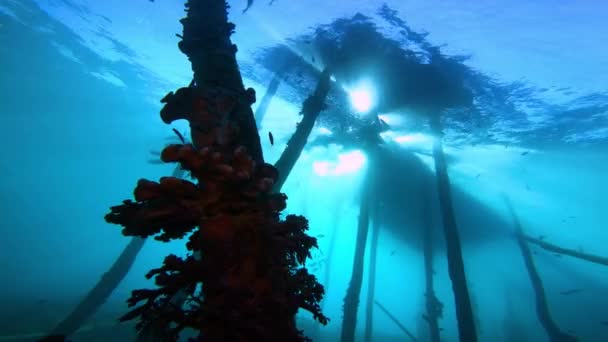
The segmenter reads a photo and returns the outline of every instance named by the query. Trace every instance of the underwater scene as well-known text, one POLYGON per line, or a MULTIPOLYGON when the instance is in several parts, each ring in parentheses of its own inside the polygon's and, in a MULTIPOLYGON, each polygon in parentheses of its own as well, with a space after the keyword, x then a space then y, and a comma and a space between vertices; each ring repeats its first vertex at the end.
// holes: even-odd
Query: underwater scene
POLYGON ((419 342, 608 341, 608 46, 608 2, 597 0, 498 0, 470 1, 448 0, 0 0, 0 141, 5 148, 0 159, 0 263, 0 342, 19 341, 211 341, 419 342))

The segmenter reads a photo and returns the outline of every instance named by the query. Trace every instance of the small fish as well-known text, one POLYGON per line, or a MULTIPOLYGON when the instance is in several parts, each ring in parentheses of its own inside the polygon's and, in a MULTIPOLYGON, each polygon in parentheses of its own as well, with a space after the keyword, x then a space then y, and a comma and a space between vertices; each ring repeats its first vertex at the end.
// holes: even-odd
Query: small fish
POLYGON ((529 154, 529 151, 525 151, 521 153, 521 156, 525 156, 525 155, 529 154))
POLYGON ((272 145, 273 147, 274 143, 274 139, 273 135, 269 130, 268 135, 271 146, 272 145))
POLYGON ((311 57, 312 63, 316 63, 314 62, 316 61, 314 56, 311 57))
POLYGON ((544 240, 545 239, 545 235, 539 235, 538 238, 540 240, 544 240))
POLYGON ((429 322, 429 318, 426 314, 422 314, 422 318, 426 321, 429 322))
POLYGON ((392 250, 390 253, 391 256, 395 255, 396 251, 397 250, 392 250))
POLYGON ((183 144, 186 144, 184 136, 176 129, 174 128, 172 129, 173 131, 178 137, 183 144))
POLYGON ((317 235, 317 238, 323 238, 326 236, 324 234, 321 234, 317 235))
POLYGON ((481 173, 478 173, 475 177, 477 180, 481 175, 481 173))
POLYGON ((553 255, 557 257, 560 257, 561 259, 562 255, 558 253, 554 253, 553 255))
POLYGON ((247 0, 247 7, 243 10, 242 14, 243 13, 247 12, 252 5, 253 4, 253 0, 247 0))
POLYGON ((559 293, 562 295, 569 295, 578 293, 583 291, 583 289, 582 289, 576 288, 578 289, 573 289, 562 291, 559 293))
POLYGON ((606 326, 608 326, 608 321, 600 321, 600 324, 606 326))

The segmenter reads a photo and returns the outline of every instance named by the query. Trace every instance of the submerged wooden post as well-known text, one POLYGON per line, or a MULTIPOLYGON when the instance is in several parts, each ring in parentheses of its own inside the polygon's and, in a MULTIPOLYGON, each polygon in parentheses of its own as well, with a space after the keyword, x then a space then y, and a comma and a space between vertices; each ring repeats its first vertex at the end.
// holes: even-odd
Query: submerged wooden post
POLYGON ((575 250, 561 247, 551 243, 547 242, 543 239, 539 238, 535 238, 524 234, 524 239, 529 243, 537 245, 545 250, 565 255, 587 261, 601 265, 608 266, 608 257, 599 256, 582 252, 575 250))
MULTIPOLYGON (((283 151, 279 159, 274 165, 278 172, 279 176, 272 189, 274 193, 279 193, 281 189, 302 152, 307 141, 308 137, 321 110, 329 89, 330 74, 328 68, 322 74, 314 93, 310 95, 303 105, 303 123, 298 126, 289 142, 296 141, 292 144, 288 144, 287 148, 283 151)), ((159 336, 160 333, 155 326, 151 324, 140 330, 138 342, 146 342, 149 336, 159 336)), ((178 307, 182 307, 188 295, 183 289, 172 299, 172 304, 178 307)), ((197 252, 195 256, 197 259, 201 257, 197 252)), ((271 82, 269 88, 273 87, 271 82)), ((189 289, 190 292, 195 289, 189 289)), ((276 83, 277 88, 279 83, 276 83)))
POLYGON ((431 113, 430 124, 431 128, 435 135, 435 139, 433 147, 433 152, 439 197, 439 201, 447 250, 448 268, 450 278, 455 299, 456 315, 458 324, 459 338, 461 342, 477 342, 477 337, 474 320, 462 254, 461 243, 456 222, 451 195, 450 183, 442 143, 442 133, 440 122, 440 118, 438 113, 431 113))
POLYGON ((370 198, 372 187, 373 172, 369 172, 375 167, 371 161, 368 168, 368 173, 365 178, 361 198, 360 209, 353 265, 350 282, 344 299, 343 314, 343 319, 341 333, 341 342, 354 342, 357 322, 357 316, 364 271, 364 264, 365 248, 367 240, 369 225, 370 198))
MULTIPOLYGON (((373 224, 370 245, 369 272, 368 273, 368 289, 366 305, 366 316, 364 338, 364 342, 372 342, 373 328, 373 318, 376 274, 378 242, 380 227, 380 216, 379 211, 380 207, 376 195, 371 211, 373 224)), ((373 194, 377 193, 378 189, 373 189, 373 194)))
MULTIPOLYGON (((425 295, 426 315, 425 319, 428 324, 430 340, 430 342, 440 342, 440 332, 438 323, 438 319, 442 316, 443 305, 436 296, 434 289, 433 244, 432 227, 431 217, 432 213, 430 209, 431 205, 428 194, 424 198, 425 203, 423 213, 423 249, 424 257, 425 279, 425 295)), ((427 186, 423 189, 426 190, 427 186)))
POLYGON ((191 60, 195 83, 192 87, 179 89, 164 96, 161 118, 166 124, 181 119, 189 120, 193 144, 174 144, 164 149, 160 158, 165 162, 176 162, 192 173, 196 183, 166 177, 157 182, 141 179, 135 190, 135 201, 129 200, 110 208, 105 221, 123 226, 124 235, 146 236, 159 235, 154 238, 163 242, 188 236, 186 247, 191 253, 185 259, 169 254, 161 267, 150 271, 147 276, 155 278, 158 289, 134 290, 128 304, 136 307, 122 317, 121 322, 139 318, 138 330, 148 323, 160 326, 170 340, 177 340, 184 329, 191 329, 198 333, 197 340, 220 341, 259 341, 263 340, 302 341, 307 340, 295 326, 295 316, 300 308, 311 312, 316 320, 326 325, 328 319, 320 311, 318 303, 323 297, 324 289, 303 266, 317 240, 305 234, 309 223, 303 216, 289 215, 282 219, 280 213, 286 206, 286 195, 271 192, 278 175, 276 168, 264 162, 258 133, 250 105, 255 101, 254 89, 244 89, 235 56, 236 48, 231 42, 234 25, 227 20, 227 4, 225 0, 187 0, 187 16, 181 20, 184 32, 178 48, 191 60), (171 305, 175 295, 201 284, 200 291, 190 295, 188 308, 171 305))
POLYGON ((146 238, 135 237, 131 239, 126 247, 107 272, 103 274, 99 281, 89 292, 69 315, 62 320, 53 330, 51 335, 63 335, 67 336, 73 334, 88 321, 106 301, 130 269, 135 260, 138 253, 145 244, 146 238))
POLYGON ((536 309, 539 320, 546 332, 551 342, 569 342, 578 341, 575 337, 561 331, 551 316, 546 298, 542 281, 536 269, 531 252, 526 242, 521 225, 512 205, 507 197, 504 196, 505 203, 512 217, 516 230, 515 235, 519 246, 522 253, 528 274, 532 283, 536 298, 536 309))
POLYGON ((298 125, 296 131, 289 140, 285 149, 274 166, 279 170, 279 177, 273 187, 273 191, 278 191, 283 185, 300 156, 305 146, 319 114, 325 107, 325 102, 330 86, 331 71, 327 67, 322 73, 315 90, 313 94, 307 98, 304 102, 302 110, 302 120, 298 125))
MULTIPOLYGON (((96 284, 74 309, 74 310, 54 327, 50 335, 55 336, 65 336, 72 335, 86 323, 98 310, 102 306, 128 273, 135 261, 137 256, 143 247, 147 239, 139 237, 133 237, 117 258, 109 269, 103 275, 96 284)), ((182 177, 184 172, 179 166, 175 166, 172 177, 182 177)))
POLYGON ((267 88, 266 92, 262 98, 255 112, 255 118, 257 127, 259 128, 265 116, 271 101, 274 97, 276 93, 281 82, 281 73, 276 72, 273 77, 267 88))

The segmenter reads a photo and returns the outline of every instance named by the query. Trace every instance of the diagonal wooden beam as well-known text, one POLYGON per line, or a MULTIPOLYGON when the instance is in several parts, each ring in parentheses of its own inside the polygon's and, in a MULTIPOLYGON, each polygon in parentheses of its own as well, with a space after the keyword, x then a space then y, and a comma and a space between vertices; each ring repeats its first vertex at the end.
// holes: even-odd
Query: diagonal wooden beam
POLYGON ((524 239, 528 242, 536 245, 548 251, 558 253, 580 259, 601 265, 608 266, 608 257, 604 257, 586 253, 572 249, 564 248, 548 242, 541 238, 535 238, 525 234, 521 233, 524 239))

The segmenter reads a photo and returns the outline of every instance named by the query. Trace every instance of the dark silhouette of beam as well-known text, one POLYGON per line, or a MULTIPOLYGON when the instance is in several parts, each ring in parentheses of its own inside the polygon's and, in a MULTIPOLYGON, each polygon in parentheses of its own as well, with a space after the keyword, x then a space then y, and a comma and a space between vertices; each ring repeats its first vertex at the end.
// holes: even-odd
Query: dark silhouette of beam
POLYGON ((551 342, 573 342, 578 340, 575 337, 561 331, 551 316, 543 286, 542 280, 536 269, 531 252, 529 248, 523 233, 523 229, 511 203, 508 197, 504 196, 505 203, 512 217, 515 226, 517 243, 520 248, 525 264, 529 276, 535 293, 536 303, 536 308, 538 319, 545 330, 551 342))
POLYGON ((539 238, 535 238, 524 234, 524 239, 528 242, 537 245, 542 248, 549 251, 562 254, 601 265, 608 266, 608 258, 606 257, 599 256, 561 247, 554 244, 549 243, 539 238))
POLYGON ((425 204, 423 214, 423 246, 425 277, 425 296, 426 314, 425 319, 428 324, 430 340, 430 342, 440 342, 440 333, 438 320, 442 315, 443 306, 436 296, 434 289, 433 245, 432 226, 431 217, 432 213, 430 209, 431 204, 429 200, 430 196, 426 195, 424 198, 425 204))
POLYGON ((455 299, 456 314, 459 334, 459 338, 461 342, 477 342, 477 337, 469 292, 467 282, 465 269, 462 254, 461 242, 455 217, 451 195, 451 187, 442 145, 442 132, 439 115, 432 112, 430 120, 431 129, 435 134, 435 139, 433 147, 433 152, 439 197, 439 201, 447 250, 448 270, 455 299))
MULTIPOLYGON (((371 181, 373 176, 368 173, 365 178, 361 195, 360 209, 358 223, 355 250, 350 282, 344 299, 343 312, 343 318, 341 334, 341 342, 354 342, 357 322, 357 316, 364 271, 364 262, 365 250, 369 228, 370 195, 372 190, 371 181)), ((368 170, 372 170, 373 165, 371 162, 368 170)))
POLYGON ((375 304, 393 321, 410 339, 415 342, 418 342, 418 339, 402 324, 398 321, 396 317, 392 314, 383 306, 377 301, 375 301, 375 304))
POLYGON ((330 88, 330 81, 331 71, 327 67, 322 73, 314 93, 305 100, 303 106, 302 111, 303 119, 298 125, 295 132, 287 143, 287 146, 274 166, 279 170, 279 177, 275 183, 273 189, 275 192, 282 187, 287 178, 300 156, 305 146, 319 114, 325 107, 325 101, 330 88))
MULTIPOLYGON (((373 225, 372 226, 372 232, 370 244, 370 256, 368 278, 368 289, 366 305, 366 316, 364 338, 364 342, 372 342, 373 328, 373 315, 375 292, 376 274, 377 258, 378 242, 380 227, 380 216, 379 211, 380 207, 378 202, 375 198, 371 212, 373 225)), ((375 193, 379 190, 375 188, 373 191, 375 193)))
POLYGON ((266 92, 262 98, 255 112, 255 116, 256 126, 259 128, 265 116, 269 106, 276 93, 281 82, 281 74, 277 72, 273 77, 267 88, 266 92))

